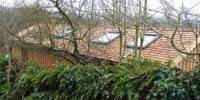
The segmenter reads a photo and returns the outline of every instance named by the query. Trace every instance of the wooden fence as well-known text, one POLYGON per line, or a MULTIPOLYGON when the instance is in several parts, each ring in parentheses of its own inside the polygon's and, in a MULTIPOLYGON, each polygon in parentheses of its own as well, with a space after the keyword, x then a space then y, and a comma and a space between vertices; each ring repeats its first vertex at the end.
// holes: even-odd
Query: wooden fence
MULTIPOLYGON (((59 56, 54 52, 50 52, 41 50, 29 49, 13 48, 12 53, 14 57, 18 59, 24 61, 22 62, 27 62, 31 61, 39 64, 45 67, 51 68, 58 64, 63 63, 67 64, 66 63, 70 64, 72 63, 68 60, 60 56, 59 56)), ((182 60, 182 61, 178 63, 178 67, 183 70, 186 71, 190 71, 194 68, 196 64, 194 62, 186 60, 182 60)), ((0 48, 0 53, 4 52, 4 50, 0 48)))
POLYGON ((0 48, 0 53, 3 53, 4 51, 4 49, 2 48, 0 48))
POLYGON ((45 67, 51 68, 57 65, 58 64, 62 64, 60 63, 65 64, 63 63, 67 64, 65 63, 71 64, 71 62, 64 58, 60 56, 57 56, 54 52, 41 50, 29 49, 14 48, 13 51, 13 56, 17 57, 16 58, 20 59, 24 62, 29 62, 29 61, 37 63, 45 67))
POLYGON ((179 62, 179 65, 178 63, 179 68, 185 71, 190 71, 194 69, 196 65, 196 63, 192 61, 186 60, 181 60, 183 61, 179 62))

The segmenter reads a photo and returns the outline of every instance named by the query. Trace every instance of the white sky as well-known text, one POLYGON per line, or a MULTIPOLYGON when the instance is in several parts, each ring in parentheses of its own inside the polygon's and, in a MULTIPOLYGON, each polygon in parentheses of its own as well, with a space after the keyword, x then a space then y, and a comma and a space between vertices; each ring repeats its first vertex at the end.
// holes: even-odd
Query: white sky
MULTIPOLYGON (((182 6, 182 2, 183 2, 185 7, 190 8, 192 8, 191 12, 195 13, 196 14, 200 14, 200 9, 199 11, 200 7, 200 0, 165 0, 168 2, 172 5, 174 6, 174 8, 178 9, 182 6), (199 5, 196 5, 197 4, 199 5)), ((158 11, 161 10, 157 8, 161 7, 160 0, 148 0, 148 8, 150 9, 154 9, 158 11)), ((0 0, 1 5, 3 2, 4 6, 6 6, 11 7, 16 4, 16 2, 20 3, 20 1, 23 1, 21 0, 0 0)), ((25 2, 23 3, 29 4, 34 2, 36 0, 23 0, 25 2)), ((48 0, 39 0, 40 2, 47 3, 48 0)), ((80 0, 76 0, 74 1, 78 1, 80 0)))
MULTIPOLYGON (((191 7, 197 3, 198 2, 200 2, 200 0, 165 0, 171 3, 175 3, 173 4, 177 7, 180 7, 182 5, 182 1, 183 1, 185 6, 187 7, 191 7)), ((6 6, 12 6, 14 2, 15 3, 17 1, 23 1, 21 0, 0 0, 1 2, 5 3, 6 6)), ((160 5, 159 1, 161 0, 148 0, 149 5, 156 6, 160 5)), ((28 2, 32 2, 36 0, 22 0, 25 1, 27 3, 28 2)), ((49 1, 47 0, 39 0, 42 1, 49 1)))
MULTIPOLYGON (((184 6, 188 8, 190 8, 195 7, 191 10, 193 11, 198 12, 200 12, 200 10, 197 9, 200 9, 200 0, 165 0, 167 1, 177 9, 181 7, 182 5, 182 1, 184 5, 184 6), (199 5, 196 5, 197 4, 199 5)), ((159 1, 161 0, 148 0, 149 8, 155 9, 157 7, 161 6, 159 1)))

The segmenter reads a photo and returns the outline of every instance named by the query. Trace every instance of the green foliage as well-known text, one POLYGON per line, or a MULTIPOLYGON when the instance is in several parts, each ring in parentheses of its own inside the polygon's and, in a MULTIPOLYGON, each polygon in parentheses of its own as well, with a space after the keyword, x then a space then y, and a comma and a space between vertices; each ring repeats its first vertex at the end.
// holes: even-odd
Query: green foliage
POLYGON ((111 92, 108 87, 109 87, 110 83, 112 80, 112 74, 109 74, 109 71, 106 70, 101 68, 89 66, 87 65, 85 66, 78 66, 73 69, 74 73, 75 71, 76 81, 77 79, 76 90, 74 92, 75 95, 73 99, 76 100, 91 99, 104 98, 105 100, 108 99, 112 98, 111 92))
POLYGON ((199 92, 200 88, 200 67, 199 66, 193 70, 188 76, 190 80, 188 84, 189 86, 190 84, 190 94, 192 99, 194 99, 199 100, 200 98, 200 90, 199 92))
POLYGON ((157 99, 170 100, 174 99, 179 100, 183 100, 187 98, 188 96, 187 85, 187 81, 185 76, 181 70, 175 69, 163 68, 161 69, 156 70, 150 74, 153 76, 154 76, 154 78, 152 86, 149 91, 151 91, 150 92, 146 98, 151 100, 152 99, 157 99))
POLYGON ((178 100, 193 99, 199 99, 200 91, 199 93, 200 85, 200 76, 199 78, 200 69, 197 69, 189 73, 186 73, 180 70, 171 67, 171 63, 161 64, 157 62, 153 62, 148 60, 132 60, 128 63, 118 64, 114 66, 108 66, 104 65, 102 66, 78 65, 70 66, 72 65, 59 65, 53 69, 46 69, 39 66, 33 63, 29 63, 19 75, 12 84, 14 85, 10 88, 6 83, 0 85, 0 99, 11 100, 15 99, 18 100, 24 99, 27 100, 159 100, 169 100, 174 99, 178 100))
POLYGON ((5 83, 6 79, 6 69, 7 61, 4 54, 0 54, 0 84, 1 84, 5 83))
POLYGON ((8 100, 6 99, 10 100, 10 96, 8 96, 11 92, 12 91, 12 87, 10 87, 10 85, 6 83, 2 84, 0 86, 0 100, 8 100))
POLYGON ((161 63, 156 61, 152 61, 147 59, 130 59, 126 62, 128 63, 119 64, 123 67, 125 67, 129 69, 130 71, 135 73, 136 74, 142 74, 153 70, 161 67, 161 63))
POLYGON ((138 81, 137 77, 139 76, 135 75, 134 70, 135 69, 129 66, 128 67, 128 68, 122 65, 118 65, 116 68, 116 69, 113 76, 115 77, 115 82, 113 90, 113 93, 116 94, 116 98, 121 99, 127 99, 132 100, 133 98, 137 98, 137 89, 136 84, 140 84, 141 83, 139 79, 138 81))
MULTIPOLYGON (((162 78, 159 78, 162 73, 163 75, 164 70, 170 69, 171 65, 172 67, 171 63, 161 64, 159 62, 155 62, 148 60, 144 59, 140 60, 138 59, 134 59, 130 61, 128 62, 130 63, 122 64, 118 65, 115 69, 114 75, 115 79, 116 82, 114 84, 113 93, 116 95, 117 99, 124 99, 133 100, 142 99, 146 99, 146 96, 151 97, 152 97, 149 92, 151 88, 152 88, 156 85, 153 83, 157 80, 155 79, 160 79, 162 78)), ((171 71, 168 72, 171 73, 171 71)), ((165 78, 163 79, 164 81, 165 79, 165 78)))
POLYGON ((21 99, 25 97, 28 94, 32 92, 33 92, 34 89, 32 81, 35 76, 40 73, 41 69, 42 71, 41 67, 36 64, 32 63, 29 63, 22 72, 20 76, 16 79, 14 86, 13 92, 11 94, 13 99, 14 98, 21 99))
POLYGON ((7 65, 7 62, 4 54, 0 54, 0 66, 4 66, 7 65))
POLYGON ((1 95, 0 99, 4 97, 8 92, 9 91, 8 86, 9 85, 4 83, 6 83, 6 71, 7 61, 4 54, 0 54, 0 95, 1 95))
MULTIPOLYGON (((9 98, 8 97, 8 96, 11 92, 12 91, 12 87, 11 87, 13 83, 9 84, 8 85, 7 78, 7 69, 8 63, 6 57, 6 55, 4 54, 0 54, 0 100, 11 99, 9 98)), ((15 67, 14 66, 12 70, 11 68, 11 76, 10 81, 13 82, 15 77, 16 77, 16 72, 14 70, 15 67)))

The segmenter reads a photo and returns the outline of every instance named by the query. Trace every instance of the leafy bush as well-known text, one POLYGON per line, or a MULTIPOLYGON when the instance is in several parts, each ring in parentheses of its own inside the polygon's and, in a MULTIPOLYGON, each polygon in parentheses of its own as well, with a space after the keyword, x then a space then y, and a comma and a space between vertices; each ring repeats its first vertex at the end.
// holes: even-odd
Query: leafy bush
POLYGON ((131 100, 134 99, 135 100, 139 99, 140 91, 144 84, 150 84, 146 83, 144 83, 145 79, 147 82, 149 81, 148 78, 151 78, 145 73, 148 73, 158 68, 162 67, 160 63, 158 62, 154 62, 150 60, 144 59, 128 59, 130 60, 126 63, 120 64, 116 66, 113 73, 115 78, 114 81, 115 81, 113 91, 114 95, 115 93, 116 99, 127 99, 131 100))
POLYGON ((33 94, 29 94, 32 95, 28 98, 37 98, 44 99, 45 96, 49 97, 48 98, 44 100, 54 100, 55 98, 58 99, 67 99, 70 93, 75 90, 76 81, 75 83, 75 77, 71 70, 73 70, 68 67, 69 66, 65 66, 61 65, 62 66, 59 66, 55 69, 51 70, 53 69, 48 70, 50 69, 41 70, 39 74, 34 77, 33 77, 32 81, 34 88, 35 89, 33 94), (41 93, 43 95, 38 95, 41 93))
POLYGON ((38 66, 30 63, 24 71, 16 81, 14 88, 15 88, 11 95, 16 99, 16 98, 21 99, 25 98, 30 99, 35 99, 33 98, 48 100, 55 99, 73 99, 75 100, 80 99, 95 99, 100 97, 103 98, 109 98, 108 91, 106 88, 109 76, 106 72, 107 71, 100 69, 95 68, 97 67, 85 66, 75 66, 71 68, 67 66, 59 66, 55 69, 46 69, 38 68, 38 66))
POLYGON ((156 62, 155 64, 154 62, 147 60, 133 60, 133 61, 127 64, 118 65, 114 73, 115 79, 115 81, 113 91, 116 97, 122 99, 127 99, 131 100, 133 99, 135 100, 140 99, 144 100, 145 99, 169 99, 169 100, 175 97, 178 99, 181 99, 186 97, 187 91, 187 85, 185 80, 185 76, 183 72, 174 68, 171 68, 171 63, 161 64, 156 62), (177 98, 176 96, 180 97, 181 98, 177 98), (176 94, 175 95, 175 96, 172 95, 176 94), (148 67, 150 68, 145 68, 148 67))
POLYGON ((198 65, 197 68, 196 68, 190 73, 188 77, 189 77, 190 81, 189 81, 188 85, 190 85, 190 94, 192 99, 194 99, 199 100, 200 98, 200 90, 199 92, 200 88, 200 68, 198 65))
POLYGON ((23 99, 26 96, 34 91, 34 88, 32 82, 33 77, 34 77, 38 74, 39 74, 42 69, 41 67, 36 64, 33 63, 29 63, 29 64, 25 66, 25 68, 21 73, 17 79, 15 80, 13 90, 10 94, 11 96, 11 98, 19 99, 23 99))
POLYGON ((200 94, 199 90, 200 88, 200 76, 200 69, 191 72, 189 77, 186 75, 189 74, 175 68, 170 68, 171 64, 162 64, 142 59, 144 60, 132 60, 131 62, 122 64, 118 64, 114 66, 108 66, 104 65, 102 66, 80 65, 76 65, 72 66, 68 65, 59 65, 53 69, 48 69, 42 68, 36 64, 31 63, 25 66, 25 68, 13 83, 12 89, 8 89, 7 84, 0 85, 0 89, 4 91, 8 91, 9 94, 3 95, 0 96, 3 99, 14 99, 21 100, 19 99, 34 100, 152 100, 156 99, 172 100, 170 99, 184 100, 189 98, 194 99, 198 99, 200 94))
POLYGON ((6 95, 7 92, 8 94, 8 84, 6 84, 6 68, 7 64, 8 64, 4 54, 0 54, 0 92, 1 98, 0 99, 6 95))
MULTIPOLYGON (((154 70, 158 68, 163 67, 162 65, 161 67, 161 63, 157 61, 153 61, 146 59, 130 59, 125 63, 120 64, 120 66, 124 67, 130 70, 131 71, 133 72, 131 73, 137 74, 141 74, 154 70)), ((168 67, 172 66, 171 65, 170 63, 168 67)))
POLYGON ((0 54, 0 66, 3 66, 7 65, 7 61, 5 55, 4 54, 0 54))
POLYGON ((4 54, 0 54, 0 84, 4 84, 6 80, 6 69, 7 61, 4 54))
POLYGON ((75 100, 92 99, 103 98, 104 100, 112 98, 112 96, 111 91, 109 87, 111 83, 112 79, 112 74, 109 73, 109 71, 102 68, 94 67, 86 65, 87 66, 78 66, 73 69, 74 73, 76 77, 77 82, 76 86, 76 90, 74 91, 73 95, 75 95, 73 99, 75 100))
POLYGON ((188 82, 185 76, 182 71, 178 70, 179 69, 161 68, 163 69, 159 69, 152 72, 151 75, 154 78, 152 83, 153 83, 149 91, 149 93, 146 98, 147 99, 159 99, 170 100, 174 99, 179 100, 183 100, 187 98, 188 96, 187 87, 188 89, 187 82, 188 82))
POLYGON ((122 65, 118 65, 116 68, 116 69, 113 76, 114 76, 115 79, 113 80, 115 81, 113 91, 113 93, 117 96, 114 98, 119 99, 130 99, 128 100, 136 99, 138 95, 137 91, 138 89, 138 85, 141 84, 141 81, 139 77, 137 76, 139 75, 135 75, 134 70, 134 68, 129 66, 127 67, 126 67, 122 65))

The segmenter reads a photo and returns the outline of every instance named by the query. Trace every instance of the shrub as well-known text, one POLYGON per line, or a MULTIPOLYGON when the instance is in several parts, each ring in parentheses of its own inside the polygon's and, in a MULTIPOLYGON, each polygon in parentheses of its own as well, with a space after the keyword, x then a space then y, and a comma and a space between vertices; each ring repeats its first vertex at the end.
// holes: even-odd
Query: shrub
POLYGON ((70 68, 68 67, 70 66, 63 65, 59 66, 54 69, 47 70, 49 69, 43 70, 37 75, 33 78, 32 83, 34 84, 34 88, 35 90, 33 94, 29 94, 32 95, 29 97, 44 99, 42 95, 44 95, 48 96, 48 99, 46 100, 54 100, 55 98, 58 99, 66 99, 68 98, 70 93, 77 89, 75 89, 76 82, 75 77, 70 68), (41 93, 41 96, 38 94, 41 93))
POLYGON ((4 54, 0 54, 0 84, 4 84, 6 81, 6 69, 7 61, 4 54))
POLYGON ((146 59, 129 59, 127 63, 125 63, 119 64, 124 67, 125 67, 130 70, 133 72, 131 73, 137 74, 141 74, 154 70, 158 68, 163 67, 162 65, 161 67, 161 63, 157 61, 154 61, 146 59))
POLYGON ((197 68, 196 68, 191 72, 190 73, 188 77, 190 80, 188 84, 190 87, 190 94, 192 99, 194 99, 199 100, 200 98, 200 90, 199 92, 200 88, 200 68, 198 65, 197 68))
POLYGON ((187 87, 188 89, 187 82, 188 82, 183 72, 177 69, 173 68, 162 68, 160 69, 154 70, 150 75, 152 76, 150 77, 154 79, 150 80, 153 82, 152 86, 150 86, 151 88, 147 91, 149 91, 148 96, 147 94, 146 99, 157 99, 170 100, 174 99, 179 100, 185 100, 188 96, 187 87))
POLYGON ((32 81, 33 78, 38 74, 39 74, 42 69, 41 67, 36 64, 32 63, 30 63, 26 65, 25 68, 16 80, 15 79, 13 90, 10 94, 12 97, 12 98, 17 99, 22 99, 26 96, 33 92, 34 91, 34 87, 32 81))
POLYGON ((148 73, 156 69, 161 67, 161 64, 158 62, 154 62, 150 60, 144 59, 128 59, 130 60, 126 63, 120 64, 116 66, 113 73, 115 78, 114 81, 115 81, 114 85, 113 92, 114 93, 116 97, 114 98, 119 99, 126 99, 130 100, 134 99, 135 100, 139 99, 141 87, 142 89, 144 86, 145 85, 149 85, 149 82, 153 80, 148 81, 150 80, 147 79, 152 78, 146 73, 148 73))
POLYGON ((114 83, 113 94, 115 94, 115 98, 118 99, 127 99, 132 100, 133 98, 136 99, 138 94, 137 93, 137 84, 138 84, 142 83, 139 81, 137 81, 137 75, 134 74, 133 67, 129 67, 129 66, 127 67, 122 65, 118 65, 116 68, 115 72, 113 74, 115 75, 113 75, 115 79, 114 78, 114 83))
POLYGON ((68 65, 60 65, 53 69, 46 69, 42 68, 36 64, 31 63, 27 65, 20 75, 16 79, 13 83, 14 85, 12 89, 7 89, 6 84, 0 86, 0 90, 1 89, 5 91, 10 91, 7 97, 2 99, 19 99, 36 100, 40 99, 45 100, 114 100, 136 100, 140 99, 143 100, 148 99, 152 100, 157 99, 164 99, 169 100, 173 99, 182 100, 192 97, 195 99, 199 94, 198 89, 200 89, 199 82, 200 81, 199 74, 200 70, 193 71, 191 75, 193 78, 189 79, 184 72, 175 68, 170 68, 171 64, 162 64, 142 59, 144 60, 132 60, 131 62, 123 64, 118 64, 114 66, 109 66, 103 65, 103 66, 79 65, 70 66, 68 65), (188 94, 188 84, 189 80, 196 82, 191 85, 194 89, 190 90, 192 94, 188 94))
POLYGON ((4 99, 2 98, 6 96, 6 93, 8 93, 8 84, 6 84, 6 68, 7 64, 8 64, 4 54, 0 54, 0 95, 1 95, 0 99, 4 99))
POLYGON ((0 54, 0 66, 3 66, 7 65, 7 61, 5 55, 4 54, 0 54))
POLYGON ((72 96, 74 100, 93 99, 104 99, 104 100, 112 98, 112 95, 109 87, 112 80, 111 77, 113 75, 108 72, 110 71, 105 70, 102 68, 94 67, 86 65, 86 66, 79 65, 79 66, 74 67, 73 71, 76 77, 76 89, 73 93, 73 96, 72 96))

